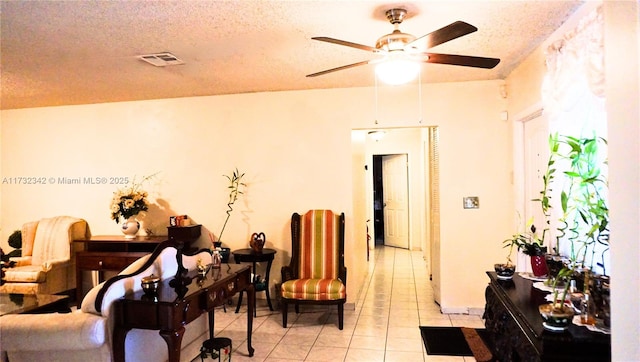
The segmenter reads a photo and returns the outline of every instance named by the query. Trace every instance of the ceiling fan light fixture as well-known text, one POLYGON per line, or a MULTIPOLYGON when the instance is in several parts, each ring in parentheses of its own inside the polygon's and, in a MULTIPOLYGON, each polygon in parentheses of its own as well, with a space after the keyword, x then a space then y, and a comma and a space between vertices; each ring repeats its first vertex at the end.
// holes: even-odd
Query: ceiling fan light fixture
POLYGON ((370 138, 377 142, 382 140, 385 136, 386 132, 384 131, 379 130, 375 130, 373 131, 369 131, 368 134, 370 138))
POLYGON ((390 85, 399 85, 408 83, 416 79, 420 70, 420 65, 418 62, 408 59, 402 54, 397 55, 393 54, 389 54, 389 56, 381 62, 376 65, 375 70, 376 76, 383 82, 390 85))

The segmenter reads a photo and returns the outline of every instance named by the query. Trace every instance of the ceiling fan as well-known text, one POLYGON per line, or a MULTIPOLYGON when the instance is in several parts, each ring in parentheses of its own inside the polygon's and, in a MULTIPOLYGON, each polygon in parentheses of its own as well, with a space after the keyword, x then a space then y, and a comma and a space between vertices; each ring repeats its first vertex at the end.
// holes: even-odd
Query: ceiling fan
MULTIPOLYGON (((479 30, 474 26, 462 21, 457 21, 437 30, 418 38, 410 34, 404 33, 399 30, 399 26, 407 15, 406 9, 396 8, 385 11, 387 18, 394 27, 393 32, 379 38, 374 47, 328 37, 315 37, 311 39, 326 42, 346 46, 384 55, 382 58, 354 63, 330 69, 307 75, 307 77, 315 77, 350 68, 368 64, 378 64, 375 71, 381 79, 385 81, 382 75, 385 67, 406 71, 410 70, 414 71, 416 76, 419 70, 419 64, 423 62, 445 64, 489 69, 493 68, 499 63, 501 59, 472 56, 448 54, 430 53, 423 52, 418 49, 418 44, 425 42, 427 50, 428 49, 479 30), (394 63, 400 66, 395 67, 394 63)), ((395 75, 393 79, 388 79, 387 83, 398 84, 405 83, 411 79, 404 80, 400 75, 395 75)))

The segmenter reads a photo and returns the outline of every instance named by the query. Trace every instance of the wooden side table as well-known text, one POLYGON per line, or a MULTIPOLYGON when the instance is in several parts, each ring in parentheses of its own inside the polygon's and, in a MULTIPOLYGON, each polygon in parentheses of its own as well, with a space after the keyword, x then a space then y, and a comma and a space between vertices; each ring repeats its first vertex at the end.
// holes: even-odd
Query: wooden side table
POLYGON ((74 240, 75 243, 84 243, 83 251, 76 252, 76 301, 78 306, 80 306, 84 295, 82 287, 83 285, 83 271, 87 270, 92 271, 98 271, 100 280, 104 279, 104 271, 110 271, 119 272, 139 258, 153 252, 157 245, 169 238, 166 236, 138 236, 133 239, 125 239, 124 236, 116 235, 100 235, 85 239, 74 240))
MULTIPOLYGON (((266 282, 264 289, 260 288, 255 288, 256 293, 257 292, 265 291, 267 302, 270 310, 274 311, 271 303, 269 285, 271 266, 277 251, 273 249, 264 248, 261 253, 257 253, 250 248, 235 250, 231 252, 237 265, 242 262, 248 262, 252 263, 252 270, 255 279, 256 271, 256 263, 261 262, 267 262, 265 278, 266 282)), ((243 291, 240 291, 238 302, 235 313, 238 313, 242 302, 243 291)), ((256 311, 254 305, 254 316, 256 316, 256 311)), ((252 282, 255 286, 255 282, 253 279, 252 282)))

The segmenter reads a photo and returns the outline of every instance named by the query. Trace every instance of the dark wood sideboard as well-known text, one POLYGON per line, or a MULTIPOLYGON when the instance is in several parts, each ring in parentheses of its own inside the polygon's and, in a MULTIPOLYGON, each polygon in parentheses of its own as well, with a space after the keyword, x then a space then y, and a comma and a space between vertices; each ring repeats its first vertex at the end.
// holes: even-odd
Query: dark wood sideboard
POLYGON ((584 326, 571 325, 568 330, 561 332, 552 332, 544 329, 542 319, 538 311, 538 306, 547 302, 544 297, 549 293, 533 288, 533 281, 523 278, 516 274, 512 280, 499 280, 495 272, 487 272, 490 282, 485 292, 486 303, 484 316, 486 329, 493 345, 496 357, 500 362, 519 361, 611 361, 611 346, 610 335, 590 331, 584 326))
MULTIPOLYGON (((225 264, 219 268, 212 268, 204 275, 198 274, 196 270, 187 270, 183 264, 183 255, 195 255, 209 249, 199 249, 192 244, 200 235, 200 225, 190 227, 168 227, 168 239, 159 244, 146 262, 131 274, 119 275, 109 279, 97 294, 95 304, 96 310, 100 311, 104 294, 112 284, 122 279, 141 274, 154 263, 165 248, 176 248, 177 271, 174 277, 161 280, 156 293, 146 294, 142 291, 127 294, 113 303, 113 361, 118 362, 125 362, 125 342, 128 332, 132 329, 157 330, 166 343, 170 362, 180 362, 182 336, 185 332, 185 326, 204 313, 208 314, 210 340, 214 339, 214 309, 226 303, 231 297, 239 292, 247 292, 249 310, 255 309, 255 290, 251 278, 251 269, 247 266, 225 264)), ((247 348, 250 358, 255 353, 252 344, 253 314, 247 313, 247 348)))
POLYGON ((76 252, 76 302, 79 307, 85 294, 83 288, 83 271, 97 271, 99 281, 104 280, 104 271, 119 272, 138 259, 153 252, 159 244, 171 238, 189 242, 196 241, 201 234, 201 225, 196 224, 187 226, 167 226, 167 235, 137 236, 132 239, 127 239, 122 235, 105 235, 93 236, 87 239, 75 239, 75 243, 82 244, 81 250, 76 252))
POLYGON ((79 307, 84 296, 83 283, 83 271, 98 271, 100 281, 104 280, 104 271, 120 272, 136 260, 141 257, 151 253, 163 241, 168 240, 168 236, 138 236, 133 239, 125 239, 123 235, 100 235, 85 239, 78 239, 73 242, 83 244, 82 251, 76 251, 76 302, 79 307))

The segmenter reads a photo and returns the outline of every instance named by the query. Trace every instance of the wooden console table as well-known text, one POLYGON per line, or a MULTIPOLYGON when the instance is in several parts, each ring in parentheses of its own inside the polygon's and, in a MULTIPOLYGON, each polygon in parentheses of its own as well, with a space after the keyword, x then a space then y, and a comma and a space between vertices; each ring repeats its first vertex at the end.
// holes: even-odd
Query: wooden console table
MULTIPOLYGON (((247 266, 226 264, 217 269, 212 269, 203 277, 199 276, 195 270, 189 271, 181 269, 183 246, 175 247, 178 251, 178 271, 175 277, 161 282, 155 295, 149 296, 140 291, 125 296, 121 299, 114 302, 113 316, 114 320, 113 343, 113 354, 115 362, 123 362, 125 358, 125 339, 129 330, 136 329, 158 330, 167 345, 170 362, 180 361, 181 342, 185 331, 185 325, 193 321, 204 313, 208 313, 209 323, 209 338, 214 339, 214 309, 225 303, 238 292, 247 292, 249 310, 255 307, 255 290, 251 280, 251 268, 247 266)), ((252 344, 253 313, 248 312, 247 317, 247 346, 250 358, 255 353, 252 344)), ((174 239, 161 244, 140 271, 145 269, 153 263, 155 258, 164 247, 174 246, 174 239)), ((102 296, 99 293, 96 302, 97 306, 102 296)), ((107 284, 119 279, 114 276, 107 284)), ((190 255, 189 250, 184 253, 190 255)))
POLYGON ((602 333, 592 332, 582 326, 571 325, 567 331, 561 332, 553 332, 545 330, 542 325, 542 319, 538 311, 538 306, 548 302, 544 299, 547 293, 533 287, 533 281, 523 278, 516 274, 512 280, 498 280, 495 272, 487 272, 490 282, 486 290, 485 325, 491 339, 497 359, 503 362, 516 361, 611 361, 611 347, 610 336, 602 333))
POLYGON ((92 271, 98 271, 100 280, 104 280, 104 271, 120 272, 137 259, 150 253, 162 242, 168 239, 168 236, 138 236, 133 239, 126 239, 122 236, 103 235, 101 236, 93 236, 88 239, 82 239, 74 240, 75 243, 80 243, 84 244, 83 251, 76 252, 76 302, 79 307, 84 296, 83 287, 83 271, 87 270, 92 271))

